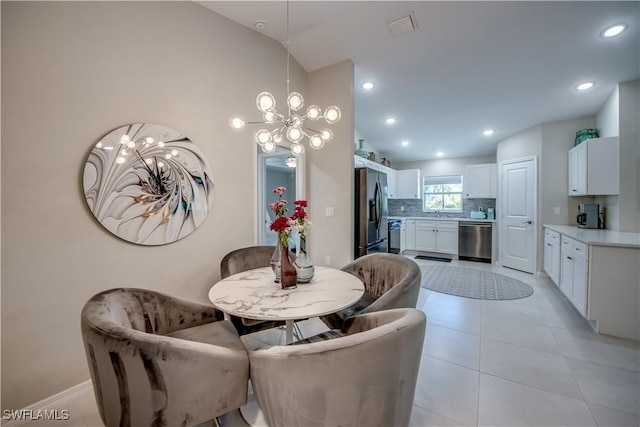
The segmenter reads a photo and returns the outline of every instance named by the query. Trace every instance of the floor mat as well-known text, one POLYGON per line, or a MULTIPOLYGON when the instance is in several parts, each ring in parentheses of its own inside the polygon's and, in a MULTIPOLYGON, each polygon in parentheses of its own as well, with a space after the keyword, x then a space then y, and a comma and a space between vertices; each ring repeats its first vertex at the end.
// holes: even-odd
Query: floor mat
POLYGON ((446 262, 451 262, 451 259, 449 258, 436 257, 423 255, 416 255, 415 258, 418 259, 435 261, 446 262))
POLYGON ((522 281, 488 271, 470 268, 434 265, 421 267, 422 277, 421 286, 432 291, 469 298, 491 300, 510 300, 524 298, 533 295, 533 288, 522 281))

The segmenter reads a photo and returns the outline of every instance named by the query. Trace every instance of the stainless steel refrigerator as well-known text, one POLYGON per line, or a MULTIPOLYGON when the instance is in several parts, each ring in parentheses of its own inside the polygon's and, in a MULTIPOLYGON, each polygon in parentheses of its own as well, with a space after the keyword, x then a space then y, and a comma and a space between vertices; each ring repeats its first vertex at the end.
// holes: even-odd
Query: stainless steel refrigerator
POLYGON ((369 168, 355 168, 355 244, 354 259, 370 253, 379 252, 388 252, 388 226, 387 222, 388 210, 388 197, 387 175, 369 168))

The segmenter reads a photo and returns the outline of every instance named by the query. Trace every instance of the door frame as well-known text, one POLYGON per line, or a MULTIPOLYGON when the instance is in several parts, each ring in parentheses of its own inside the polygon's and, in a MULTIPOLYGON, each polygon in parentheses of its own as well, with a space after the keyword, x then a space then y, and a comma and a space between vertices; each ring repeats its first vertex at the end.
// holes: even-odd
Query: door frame
POLYGON ((538 268, 537 264, 538 256, 538 241, 541 228, 538 223, 538 157, 534 155, 514 159, 504 160, 499 162, 498 198, 496 204, 499 209, 498 217, 500 218, 498 229, 499 252, 499 265, 504 266, 504 244, 505 234, 504 229, 505 225, 503 204, 505 203, 503 190, 504 186, 504 180, 503 169, 505 165, 524 162, 533 161, 533 213, 532 217, 533 225, 533 239, 532 270, 531 274, 538 275, 538 268))
MULTIPOLYGON (((265 236, 264 232, 267 219, 263 207, 265 206, 267 159, 271 157, 286 155, 290 155, 289 147, 283 143, 283 146, 279 145, 274 153, 265 153, 257 146, 256 153, 256 191, 255 200, 256 219, 255 236, 254 240, 256 245, 265 245, 265 236)), ((305 163, 306 161, 304 153, 297 156, 297 162, 295 170, 296 191, 295 198, 297 200, 305 199, 306 168, 305 163)))

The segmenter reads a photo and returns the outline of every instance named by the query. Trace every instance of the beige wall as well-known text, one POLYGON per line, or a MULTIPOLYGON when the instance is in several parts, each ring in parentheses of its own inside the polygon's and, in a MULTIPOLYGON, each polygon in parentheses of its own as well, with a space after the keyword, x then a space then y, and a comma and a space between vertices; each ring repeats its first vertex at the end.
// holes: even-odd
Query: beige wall
MULTIPOLYGON (((338 268, 353 260, 353 189, 354 185, 353 160, 354 118, 353 95, 353 63, 348 60, 308 73, 308 99, 323 108, 333 105, 339 105, 343 118, 337 123, 330 126, 334 134, 334 139, 326 144, 322 150, 318 151, 307 148, 307 191, 308 199, 313 201, 309 211, 313 226, 310 238, 310 254, 317 265, 325 265, 325 257, 330 256, 330 266, 338 268), (325 207, 334 207, 334 213, 332 217, 325 216, 325 207)), ((326 124, 318 127, 324 128, 326 124)))
MULTIPOLYGON (((227 126, 230 116, 240 114, 252 121, 259 118, 254 99, 261 90, 271 90, 279 101, 284 99, 286 54, 282 45, 191 2, 2 2, 2 16, 2 222, 2 408, 18 409, 89 379, 80 333, 80 311, 87 298, 104 289, 123 286, 146 287, 206 303, 208 289, 219 277, 219 260, 230 250, 255 243, 255 149, 250 128, 237 133, 227 126), (143 247, 124 242, 104 230, 87 209, 82 191, 81 176, 87 153, 100 137, 118 126, 136 121, 163 124, 184 133, 201 148, 213 171, 214 199, 210 215, 195 233, 176 243, 157 247, 143 247)), ((348 196, 337 186, 345 177, 323 170, 337 199, 331 201, 339 212, 348 196)), ((306 73, 292 61, 292 88, 305 90, 306 73)), ((348 106, 339 136, 352 149, 348 106)), ((316 80, 313 92, 332 94, 321 86, 337 80, 316 80)), ((350 80, 339 88, 345 92, 335 103, 348 101, 350 80)), ((320 191, 311 179, 312 197, 320 191)), ((338 253, 335 258, 342 262, 345 257, 338 253)), ((319 106, 329 101, 320 99, 319 106)))
POLYGON ((490 155, 454 158, 449 159, 447 158, 421 161, 397 163, 392 167, 397 170, 416 169, 421 169, 421 177, 427 176, 448 175, 463 175, 465 165, 477 164, 496 163, 496 158, 495 154, 488 154, 490 155))

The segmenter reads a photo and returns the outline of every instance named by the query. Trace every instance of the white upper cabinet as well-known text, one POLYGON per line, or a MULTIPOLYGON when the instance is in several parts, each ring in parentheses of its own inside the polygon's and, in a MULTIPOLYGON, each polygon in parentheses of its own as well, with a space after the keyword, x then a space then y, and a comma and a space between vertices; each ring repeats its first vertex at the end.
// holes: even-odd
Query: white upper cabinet
POLYGON ((388 198, 390 199, 394 199, 396 198, 397 188, 397 171, 393 169, 389 168, 386 168, 388 189, 388 198))
POLYGON ((568 196, 592 195, 612 195, 619 194, 619 142, 617 137, 599 138, 589 139, 571 149, 568 156, 568 196))
POLYGON ((408 170, 400 170, 396 171, 396 199, 421 199, 421 194, 420 169, 410 169, 408 170))
POLYGON ((463 180, 463 198, 497 198, 497 164, 492 163, 490 164, 486 164, 466 165, 464 169, 463 180))

